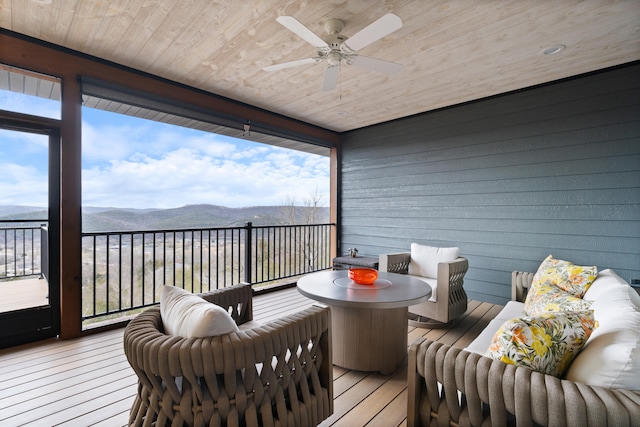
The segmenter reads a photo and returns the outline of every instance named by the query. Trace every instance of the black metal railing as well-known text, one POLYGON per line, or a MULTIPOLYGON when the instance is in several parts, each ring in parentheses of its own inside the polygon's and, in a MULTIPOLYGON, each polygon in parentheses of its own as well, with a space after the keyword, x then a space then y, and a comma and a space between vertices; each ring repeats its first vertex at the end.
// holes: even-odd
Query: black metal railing
MULTIPOLYGON (((169 230, 82 233, 82 289, 83 321, 101 320, 159 303, 161 285, 170 284, 195 292, 202 292, 247 282, 256 287, 277 284, 303 274, 330 268, 330 237, 333 224, 257 226, 248 223, 242 227, 209 228, 169 230)), ((39 275, 48 278, 48 229, 43 220, 2 220, 0 230, 0 280, 39 275)))
POLYGON ((177 230, 83 233, 82 255, 83 271, 82 278, 83 320, 103 319, 159 303, 161 285, 168 284, 182 287, 192 292, 202 292, 245 282, 257 287, 330 267, 330 239, 332 224, 266 226, 255 226, 248 223, 242 227, 209 228, 177 230))
POLYGON ((34 220, 23 219, 19 220, 4 220, 0 221, 0 279, 20 278, 42 274, 43 258, 47 256, 46 252, 42 250, 43 246, 42 242, 43 236, 46 232, 46 225, 42 225, 43 220, 34 220))

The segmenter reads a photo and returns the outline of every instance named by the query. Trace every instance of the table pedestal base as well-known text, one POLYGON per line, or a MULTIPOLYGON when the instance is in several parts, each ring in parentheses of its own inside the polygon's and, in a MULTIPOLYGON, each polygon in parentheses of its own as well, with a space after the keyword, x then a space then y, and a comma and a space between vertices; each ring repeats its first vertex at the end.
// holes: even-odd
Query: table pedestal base
POLYGON ((351 308, 332 306, 333 363, 344 368, 362 371, 379 371, 385 374, 391 374, 403 366, 407 357, 407 345, 408 325, 407 321, 408 311, 407 307, 385 309, 351 308))

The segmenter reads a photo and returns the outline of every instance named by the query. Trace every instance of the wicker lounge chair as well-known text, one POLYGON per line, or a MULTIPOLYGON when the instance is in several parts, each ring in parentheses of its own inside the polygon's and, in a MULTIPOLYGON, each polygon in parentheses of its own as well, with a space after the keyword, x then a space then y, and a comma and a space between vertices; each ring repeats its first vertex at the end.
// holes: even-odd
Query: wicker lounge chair
MULTIPOLYGON (((328 308, 313 306, 307 309, 251 329, 220 336, 203 338, 187 338, 165 335, 159 307, 150 308, 131 321, 124 332, 124 349, 128 360, 138 376, 138 390, 130 415, 130 425, 214 425, 237 426, 287 425, 306 426, 316 425, 333 413, 332 364, 330 341, 330 312, 328 308)), ((247 285, 240 285, 199 295, 210 302, 231 310, 233 319, 240 325, 252 320, 252 288, 247 285)))

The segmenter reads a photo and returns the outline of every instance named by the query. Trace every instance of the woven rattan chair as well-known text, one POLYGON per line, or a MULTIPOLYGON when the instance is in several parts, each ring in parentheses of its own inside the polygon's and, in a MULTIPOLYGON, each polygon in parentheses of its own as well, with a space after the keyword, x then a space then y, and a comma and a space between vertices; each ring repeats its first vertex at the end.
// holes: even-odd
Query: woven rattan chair
MULTIPOLYGON (((332 362, 330 343, 330 309, 313 306, 307 309, 251 329, 220 336, 203 338, 186 338, 165 335, 159 307, 150 308, 133 319, 124 331, 124 349, 128 360, 138 377, 138 388, 135 400, 130 412, 129 425, 164 425, 275 426, 314 426, 333 413, 332 362)), ((199 295, 209 301, 230 310, 235 321, 240 325, 252 320, 252 291, 249 285, 240 285, 199 295)))
MULTIPOLYGON (((435 302, 429 301, 409 307, 409 324, 416 327, 433 328, 447 327, 453 325, 458 318, 466 312, 468 300, 467 295, 463 287, 463 279, 468 269, 468 259, 461 257, 452 261, 439 263, 437 277, 437 285, 436 289, 437 297, 435 302)), ((381 254, 379 260, 379 271, 390 272, 404 274, 408 274, 409 266, 411 259, 411 253, 405 253, 381 254)))

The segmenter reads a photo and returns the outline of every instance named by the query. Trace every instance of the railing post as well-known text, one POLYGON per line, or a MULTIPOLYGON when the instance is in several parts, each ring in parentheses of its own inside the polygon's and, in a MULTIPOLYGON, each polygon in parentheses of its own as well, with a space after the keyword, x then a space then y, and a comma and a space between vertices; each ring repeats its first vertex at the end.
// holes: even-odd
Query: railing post
POLYGON ((245 267, 244 274, 244 282, 250 284, 252 280, 251 274, 252 266, 251 256, 252 254, 252 222, 246 222, 245 225, 245 258, 244 263, 245 267))
POLYGON ((43 279, 49 280, 49 270, 48 233, 48 228, 47 224, 41 224, 41 237, 40 241, 41 247, 40 249, 41 253, 41 271, 40 278, 43 279))

